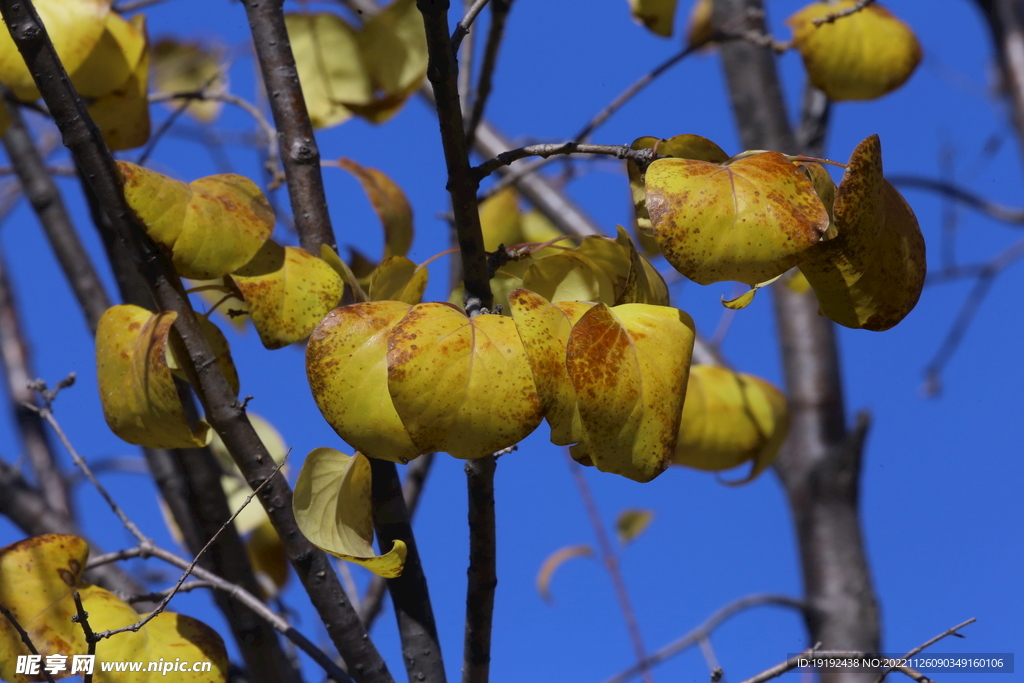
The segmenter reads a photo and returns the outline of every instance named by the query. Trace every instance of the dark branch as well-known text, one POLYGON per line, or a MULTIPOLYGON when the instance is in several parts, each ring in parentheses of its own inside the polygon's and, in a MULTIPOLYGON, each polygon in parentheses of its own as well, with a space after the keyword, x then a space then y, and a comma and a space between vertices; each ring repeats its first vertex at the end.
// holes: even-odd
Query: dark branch
POLYGON ((589 154, 609 156, 624 160, 631 160, 643 169, 653 160, 653 153, 651 149, 634 150, 628 145, 600 145, 572 142, 532 145, 503 152, 491 159, 471 169, 472 176, 478 182, 503 166, 507 166, 519 160, 530 157, 541 157, 546 158, 555 155, 589 154))
POLYGON ((495 590, 498 582, 496 571, 496 544, 494 478, 497 459, 493 455, 469 461, 465 465, 469 503, 468 512, 470 539, 470 551, 467 590, 462 683, 485 683, 489 680, 492 624, 495 590))

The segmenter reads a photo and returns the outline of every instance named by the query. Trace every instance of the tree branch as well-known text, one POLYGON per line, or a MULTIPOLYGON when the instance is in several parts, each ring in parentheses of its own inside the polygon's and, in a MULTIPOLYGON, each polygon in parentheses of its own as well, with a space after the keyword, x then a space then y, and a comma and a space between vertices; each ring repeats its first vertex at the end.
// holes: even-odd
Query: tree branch
POLYGON ((470 28, 477 17, 490 0, 474 0, 469 6, 463 18, 457 23, 456 28, 453 32, 451 38, 451 49, 453 53, 457 54, 463 39, 468 35, 470 28))
POLYGON ((504 33, 505 26, 511 6, 513 0, 491 0, 491 18, 484 50, 484 55, 479 74, 472 109, 466 129, 467 144, 471 149, 474 145, 477 129, 481 121, 489 97, 492 90, 493 78, 495 72, 499 50, 504 33))
POLYGON ((1012 226, 1019 225, 1024 225, 1024 209, 1003 206, 990 201, 957 185, 941 180, 918 176, 906 175, 895 175, 887 178, 893 185, 927 190, 935 192, 945 197, 953 199, 993 218, 1012 226))
POLYGON ((467 478, 470 544, 462 677, 462 683, 487 683, 489 679, 492 623, 495 591, 498 583, 496 571, 496 544, 494 478, 497 461, 494 455, 468 461, 464 467, 467 478))
POLYGON ((600 145, 572 142, 551 144, 537 144, 506 151, 469 170, 473 177, 478 182, 503 166, 508 166, 518 160, 536 156, 546 158, 556 155, 588 154, 610 156, 624 160, 631 160, 643 169, 654 159, 652 149, 633 150, 629 145, 600 145))

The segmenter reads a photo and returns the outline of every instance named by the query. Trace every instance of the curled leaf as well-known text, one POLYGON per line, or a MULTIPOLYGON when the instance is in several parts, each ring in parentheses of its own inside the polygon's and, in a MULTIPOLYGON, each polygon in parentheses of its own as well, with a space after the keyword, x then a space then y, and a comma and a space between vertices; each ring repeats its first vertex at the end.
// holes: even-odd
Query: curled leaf
POLYGON ((764 152, 745 157, 726 166, 690 159, 661 159, 651 163, 646 175, 647 201, 655 238, 669 263, 685 276, 701 284, 735 280, 754 285, 782 274, 802 259, 805 251, 818 242, 829 226, 828 215, 807 176, 778 152, 764 152))
POLYGON ((177 314, 173 312, 154 313, 133 305, 118 305, 107 310, 99 321, 96 337, 97 374, 101 401, 108 426, 117 436, 130 443, 155 448, 186 448, 207 445, 211 434, 210 426, 201 420, 192 431, 186 419, 171 370, 166 363, 169 332, 177 314))
POLYGON ((536 579, 537 590, 543 600, 549 603, 553 602, 553 597, 550 592, 550 585, 555 573, 565 562, 578 557, 591 557, 595 554, 589 545, 581 544, 562 548, 549 555, 542 564, 536 579))
POLYGON ((851 156, 849 166, 837 193, 834 211, 836 236, 815 246, 799 268, 814 289, 824 315, 844 326, 879 331, 894 327, 914 308, 922 291, 926 274, 925 243, 913 211, 896 189, 883 177, 880 140, 876 134, 860 143, 851 156))
POLYGON ((384 259, 394 256, 406 256, 411 246, 413 237, 413 217, 411 207, 402 189, 382 172, 376 169, 365 167, 350 159, 342 158, 338 161, 339 166, 353 175, 360 182, 383 226, 385 242, 384 259))
POLYGON ((444 451, 460 459, 479 458, 516 444, 531 433, 541 421, 542 413, 525 350, 513 322, 500 315, 486 314, 470 319, 461 311, 446 303, 428 303, 414 306, 389 334, 387 355, 388 389, 402 423, 420 452, 444 451))
POLYGON ((299 529, 312 543, 326 552, 364 567, 383 578, 395 578, 401 575, 408 549, 403 541, 397 540, 388 552, 379 556, 373 550, 373 520, 371 494, 372 475, 369 460, 359 452, 352 457, 329 448, 316 448, 308 454, 296 483, 292 509, 299 529))
POLYGON ((418 265, 404 256, 390 256, 380 263, 371 275, 369 287, 369 300, 373 301, 388 300, 393 300, 411 304, 417 304, 421 302, 428 281, 428 272, 426 267, 418 265))
POLYGON ((269 349, 276 349, 306 338, 322 318, 339 303, 343 292, 344 283, 335 270, 325 261, 298 247, 283 247, 269 239, 251 260, 229 277, 241 293, 249 309, 250 316, 264 346, 269 349))
POLYGON ((670 37, 672 33, 677 0, 629 0, 632 13, 635 20, 648 28, 654 34, 664 37, 670 37))
POLYGON ((759 378, 716 366, 694 365, 691 370, 674 457, 674 463, 704 470, 719 471, 735 467, 747 461, 752 462, 751 473, 745 481, 752 479, 772 463, 788 433, 789 415, 785 396, 773 385, 759 378))
POLYGON ((655 305, 668 306, 670 302, 668 287, 660 274, 644 256, 639 253, 631 237, 621 226, 617 226, 618 236, 616 240, 627 252, 630 261, 630 265, 625 284, 617 299, 616 304, 629 303, 642 303, 655 305))
POLYGON ((231 174, 220 174, 185 183, 128 162, 118 161, 118 167, 124 180, 125 199, 146 227, 147 234, 155 241, 171 250, 174 267, 181 276, 193 279, 210 279, 231 273, 249 262, 269 238, 275 222, 274 213, 267 199, 253 182, 242 176, 231 174))
POLYGON ((752 286, 750 290, 731 300, 726 300, 723 294, 722 303, 726 308, 734 310, 740 310, 746 308, 753 300, 758 290, 772 284, 778 280, 782 275, 752 286))
POLYGON ((367 456, 406 463, 425 452, 414 445, 395 408, 388 390, 388 337, 392 328, 410 311, 410 305, 394 301, 381 301, 340 307, 327 315, 311 334, 306 351, 307 378, 314 398, 325 419, 346 442, 367 456))
POLYGON ((857 0, 841 0, 837 2, 815 2, 803 8, 787 20, 794 33, 793 44, 800 53, 811 82, 834 100, 868 100, 877 98, 899 87, 911 76, 921 59, 921 49, 913 30, 876 2, 833 22, 815 26, 814 20, 853 6, 857 0))

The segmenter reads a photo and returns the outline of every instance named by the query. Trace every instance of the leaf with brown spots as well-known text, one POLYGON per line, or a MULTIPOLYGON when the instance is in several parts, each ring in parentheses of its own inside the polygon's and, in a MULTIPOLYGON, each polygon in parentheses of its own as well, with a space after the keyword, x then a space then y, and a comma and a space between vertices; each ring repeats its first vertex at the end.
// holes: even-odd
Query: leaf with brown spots
POLYGON ((328 314, 311 334, 306 351, 307 378, 314 398, 325 419, 346 442, 367 456, 398 462, 407 462, 425 452, 414 445, 396 411, 388 389, 387 340, 391 330, 411 309, 410 305, 394 301, 381 301, 340 307, 328 314))
POLYGON ((376 555, 372 546, 374 532, 371 493, 372 477, 371 468, 366 456, 358 452, 352 457, 330 448, 316 448, 308 454, 296 483, 292 505, 297 525, 310 542, 325 551, 340 558, 360 565, 385 578, 395 578, 401 575, 407 554, 407 547, 403 541, 395 539, 393 547, 381 556, 376 555))
POLYGON ((577 460, 640 482, 651 481, 671 463, 677 439, 695 333, 693 322, 689 315, 675 308, 639 304, 628 304, 611 308, 601 304, 588 310, 572 328, 567 345, 566 370, 575 391, 584 439, 569 451, 577 460))
POLYGON ((277 349, 306 338, 325 315, 340 302, 344 286, 342 279, 327 262, 298 247, 283 247, 269 239, 251 261, 234 272, 230 278, 241 293, 249 309, 249 314, 264 346, 269 349, 277 349))
POLYGON ((273 210, 262 192, 253 182, 242 176, 231 174, 214 175, 185 183, 128 162, 118 161, 118 166, 125 183, 125 197, 129 205, 146 227, 147 234, 155 241, 171 250, 174 267, 181 276, 192 279, 211 279, 231 273, 249 262, 269 238, 275 222, 273 210))
MULTIPOLYGON (((80 582, 88 559, 88 544, 76 536, 51 534, 28 539, 0 549, 0 603, 10 610, 42 656, 61 655, 67 657, 67 668, 53 677, 61 679, 70 675, 71 656, 87 654, 88 648, 81 626, 70 619, 77 613, 72 592, 79 591, 91 628, 97 632, 116 629, 138 622, 142 615, 111 592, 80 582)), ((212 663, 210 672, 177 673, 176 677, 191 683, 224 683, 228 669, 226 651, 219 635, 203 623, 175 613, 163 612, 137 632, 125 632, 96 643, 96 660, 101 661, 199 661, 212 663)), ((31 654, 7 619, 0 619, 0 679, 14 683, 45 680, 43 676, 15 673, 18 656, 31 654)), ((99 683, 147 683, 163 680, 162 671, 104 672, 96 665, 93 680, 99 683)))
POLYGON ((651 216, 654 236, 669 263, 685 276, 701 284, 735 280, 752 285, 769 280, 796 265, 827 230, 830 219, 809 178, 783 155, 776 152, 764 152, 742 158, 726 166, 690 159, 660 159, 651 164, 646 174, 647 206, 651 216))
POLYGON ((846 327, 882 331, 895 326, 914 308, 922 291, 926 274, 925 243, 913 211, 896 189, 883 178, 881 148, 878 136, 874 135, 860 143, 851 156, 849 166, 837 192, 834 211, 837 236, 814 246, 799 267, 816 292, 823 315, 846 327))
POLYGON ((392 330, 388 339, 388 388, 398 414, 419 452, 444 451, 460 459, 479 458, 516 444, 531 433, 541 421, 542 412, 526 353, 513 321, 500 315, 486 314, 471 319, 458 309, 446 303, 425 303, 413 307, 392 330))
POLYGON ((413 217, 411 207, 402 189, 384 173, 376 169, 365 167, 350 159, 340 158, 338 162, 339 167, 351 173, 361 184, 381 222, 384 232, 384 259, 394 256, 406 256, 411 246, 413 238, 413 217))
POLYGON ((99 321, 96 337, 97 374, 101 401, 108 426, 120 438, 130 443, 153 448, 186 448, 207 445, 211 434, 209 425, 200 421, 193 432, 189 427, 174 381, 171 368, 167 364, 169 331, 178 314, 174 312, 155 313, 134 305, 118 305, 107 310, 99 321))
POLYGON ((879 4, 873 4, 833 22, 815 26, 813 20, 853 6, 857 0, 841 0, 837 3, 815 2, 798 11, 786 21, 793 31, 793 44, 800 53, 811 82, 834 100, 868 100, 878 98, 899 87, 911 76, 922 58, 921 49, 913 30, 879 4))
POLYGON ((775 386, 757 377, 714 366, 694 365, 691 370, 673 463, 710 471, 728 470, 748 461, 752 463, 750 475, 743 481, 750 481, 773 462, 788 433, 789 416, 786 398, 775 386))
POLYGON ((370 301, 393 300, 411 304, 417 304, 421 302, 428 280, 428 271, 426 267, 418 265, 404 256, 392 256, 384 259, 371 274, 368 295, 370 301))

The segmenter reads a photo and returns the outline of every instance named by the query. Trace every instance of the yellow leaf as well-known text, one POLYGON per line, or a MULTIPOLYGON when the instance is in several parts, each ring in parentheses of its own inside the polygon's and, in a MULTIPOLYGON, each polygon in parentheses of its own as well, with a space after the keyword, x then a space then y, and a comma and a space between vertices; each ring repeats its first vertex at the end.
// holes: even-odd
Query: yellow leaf
POLYGON ((387 349, 389 332, 411 309, 410 305, 392 301, 381 301, 340 307, 329 313, 311 334, 306 351, 307 378, 314 398, 325 419, 346 442, 367 456, 406 463, 425 452, 414 445, 396 411, 388 389, 387 349))
POLYGON ((800 53, 811 82, 834 100, 868 100, 878 98, 899 87, 911 76, 921 59, 921 48, 912 30, 878 3, 872 4, 853 14, 819 26, 814 25, 813 20, 853 6, 856 0, 841 0, 837 3, 815 2, 795 13, 786 21, 794 33, 793 44, 800 53))
POLYGON ((747 307, 753 300, 758 290, 772 284, 782 277, 782 274, 767 281, 753 285, 750 290, 731 300, 727 300, 722 295, 722 304, 727 308, 734 310, 741 310, 747 307))
POLYGON ((553 602, 553 597, 550 592, 550 584, 555 572, 567 561, 579 557, 591 557, 595 554, 590 546, 585 544, 564 547, 553 553, 545 559, 538 573, 536 580, 537 590, 543 600, 549 603, 553 602))
MULTIPOLYGON (((105 31, 107 18, 111 4, 109 0, 37 0, 33 4, 66 71, 72 74, 85 61, 105 31)), ((0 81, 12 89, 17 97, 24 101, 33 101, 40 97, 28 68, 6 29, 0 32, 0 81)))
MULTIPOLYGON (((230 347, 226 338, 217 326, 204 317, 199 316, 198 321, 203 334, 215 355, 218 364, 234 394, 237 395, 239 390, 239 379, 230 352, 230 347)), ((188 372, 179 361, 179 353, 187 357, 187 352, 173 343, 167 346, 166 361, 167 365, 173 374, 184 380, 189 381, 188 372)))
POLYGON ((691 316, 675 308, 639 304, 628 304, 611 308, 601 304, 588 310, 572 328, 567 345, 566 370, 575 390, 584 440, 569 451, 577 460, 640 482, 651 481, 671 463, 683 405, 695 332, 691 316))
MULTIPOLYGON (((153 77, 155 88, 164 93, 192 92, 201 90, 213 94, 227 93, 228 78, 222 50, 210 48, 194 42, 184 42, 166 37, 158 41, 153 47, 153 77)), ((216 119, 224 104, 215 100, 193 100, 187 103, 185 113, 204 123, 211 123, 216 119)), ((164 106, 177 110, 182 105, 183 101, 171 101, 164 106)))
POLYGON ((833 209, 836 195, 837 187, 829 173, 823 165, 815 162, 794 162, 801 168, 812 182, 816 193, 828 213, 830 224, 828 229, 822 237, 823 240, 831 239, 836 234, 833 222, 833 209))
MULTIPOLYGON (((499 269, 490 280, 490 284, 496 313, 499 306, 501 307, 501 315, 510 316, 511 312, 509 303, 511 294, 513 291, 522 287, 522 279, 515 275, 499 269)), ((464 294, 464 283, 460 282, 449 296, 448 302, 463 310, 464 294)))
MULTIPOLYGON (((248 484, 219 435, 214 433, 209 446, 224 473, 221 477, 221 484, 227 498, 229 510, 233 513, 241 509, 234 522, 239 534, 244 535, 270 521, 261 503, 254 497, 243 509, 242 506, 253 490, 248 484)), ((254 429, 276 464, 283 461, 288 452, 283 438, 273 425, 257 414, 249 411, 247 415, 254 429)), ((288 467, 284 466, 281 470, 283 475, 287 475, 288 467)))
POLYGON ((413 217, 411 207, 403 191, 386 175, 379 170, 365 167, 350 159, 342 158, 338 161, 339 166, 352 174, 360 182, 381 222, 384 230, 385 245, 383 259, 393 256, 406 256, 411 246, 413 238, 413 217))
POLYGON ((410 304, 417 304, 421 302, 427 284, 428 276, 427 268, 418 265, 404 256, 390 256, 380 263, 371 276, 369 290, 369 299, 373 301, 388 300, 395 300, 410 304))
MULTIPOLYGON (((246 542, 247 555, 258 579, 265 577, 271 583, 268 587, 265 581, 260 582, 264 588, 267 595, 275 595, 279 589, 283 588, 287 582, 290 566, 286 551, 280 538, 269 519, 257 526, 246 542)), ((259 502, 252 503, 259 507, 259 502)))
POLYGON ((99 322, 96 337, 97 372, 101 401, 108 425, 117 436, 130 443, 155 448, 185 448, 207 445, 212 431, 205 422, 199 422, 194 433, 189 427, 173 379, 172 372, 166 362, 168 335, 177 314, 173 312, 154 313, 133 305, 119 305, 106 310, 99 322))
POLYGON ((422 15, 416 6, 415 0, 396 0, 369 19, 356 37, 374 86, 386 96, 404 95, 403 100, 420 86, 426 74, 428 61, 426 35, 422 15))
POLYGON ((641 535, 648 527, 653 519, 654 514, 651 510, 639 509, 625 509, 620 513, 616 519, 616 531, 619 542, 623 545, 627 545, 641 535))
POLYGON ((737 280, 752 285, 771 279, 797 264, 828 228, 828 215, 807 176, 778 152, 764 152, 743 158, 727 166, 689 159, 661 159, 651 163, 646 175, 647 201, 656 240, 669 263, 685 276, 702 285, 725 280, 737 280))
POLYGON ((360 52, 355 30, 335 14, 315 14, 285 14, 285 21, 307 109, 314 127, 321 128, 334 126, 350 118, 351 113, 342 103, 367 104, 373 100, 373 86, 360 52))
POLYGON ((806 277, 799 269, 793 271, 791 277, 785 281, 785 285, 792 291, 798 294, 802 294, 810 290, 811 286, 806 277))
POLYGON ((773 385, 759 378, 715 366, 693 365, 691 371, 674 458, 676 464, 712 471, 726 470, 750 460, 752 467, 747 482, 772 463, 788 433, 789 418, 786 397, 773 385))
POLYGON ((630 303, 642 303, 655 305, 668 306, 670 302, 668 287, 660 274, 646 258, 638 252, 634 243, 629 235, 621 226, 617 226, 618 234, 616 241, 627 251, 630 261, 630 266, 625 285, 615 304, 630 303))
MULTIPOLYGON (((544 243, 565 234, 542 213, 536 209, 532 209, 521 215, 521 233, 525 242, 544 243)), ((537 257, 547 255, 553 251, 549 248, 536 253, 537 257)))
POLYGON ((172 251, 173 264, 180 275, 192 279, 210 279, 231 273, 250 262, 269 238, 275 222, 274 213, 267 199, 253 182, 242 176, 231 174, 219 174, 184 183, 128 162, 118 161, 118 165, 125 184, 125 199, 144 224, 150 237, 172 251))
POLYGON ((629 250, 622 243, 604 236, 593 235, 585 238, 575 250, 575 253, 585 256, 593 262, 599 271, 608 277, 612 285, 612 300, 609 305, 621 303, 620 299, 628 281, 632 265, 629 250))
POLYGON ((145 52, 146 44, 144 16, 138 14, 131 24, 116 13, 109 13, 105 18, 104 32, 84 62, 73 72, 69 72, 70 78, 80 96, 88 98, 97 98, 121 88, 135 72, 145 52))
POLYGON ((655 34, 664 37, 670 37, 672 33, 677 0, 629 0, 633 17, 637 22, 642 24, 655 34))
POLYGON ((566 369, 566 350, 572 327, 592 305, 565 302, 554 306, 540 295, 525 289, 517 289, 509 295, 510 306, 517 330, 527 353, 536 389, 544 415, 551 428, 550 440, 557 445, 570 445, 582 439, 579 423, 575 392, 566 369))
POLYGON ((509 186, 483 201, 479 207, 481 226, 484 238, 484 249, 489 252, 495 252, 502 244, 507 248, 512 247, 526 241, 523 234, 521 217, 518 202, 518 196, 513 187, 509 186))
MULTIPOLYGON (((123 84, 101 96, 88 106, 88 112, 100 130, 109 148, 113 151, 121 151, 141 146, 148 141, 150 133, 150 121, 148 95, 148 86, 150 55, 147 43, 128 78, 123 84)), ((137 51, 137 44, 132 43, 140 37, 145 41, 145 16, 136 14, 129 24, 125 23, 123 28, 115 32, 121 36, 121 46, 127 53, 121 56, 131 65, 131 59, 137 51)))
POLYGON ((523 277, 523 287, 539 294, 550 302, 569 301, 587 301, 614 304, 617 297, 613 281, 599 265, 585 254, 575 250, 560 252, 548 257, 533 260, 523 277))
POLYGON ((354 302, 359 303, 367 301, 368 298, 352 269, 344 262, 336 252, 327 245, 321 245, 320 252, 321 258, 331 266, 349 288, 354 302))
POLYGON ((540 423, 542 414, 528 359, 514 323, 501 315, 485 314, 471 319, 448 303, 425 303, 413 307, 392 330, 388 338, 388 386, 395 408, 411 438, 421 452, 444 451, 460 459, 479 458, 515 444, 530 434, 540 423))
POLYGON ((293 501, 293 511, 300 530, 314 545, 331 554, 362 566, 384 578, 395 578, 401 575, 407 553, 406 544, 398 539, 385 555, 377 556, 373 550, 373 522, 371 492, 372 477, 369 461, 360 452, 351 457, 330 448, 316 448, 308 454, 296 483, 293 501))
POLYGON ((913 211, 896 189, 883 178, 881 148, 878 136, 873 135, 860 143, 851 156, 848 168, 837 193, 834 212, 837 236, 814 247, 800 264, 800 269, 816 292, 823 314, 841 325, 877 331, 889 329, 901 321, 915 306, 923 289, 926 272, 925 243, 913 211))
POLYGON ((698 48, 711 41, 714 35, 714 30, 712 18, 713 10, 713 0, 696 0, 693 5, 689 17, 689 22, 687 34, 687 45, 691 48, 698 48))
POLYGON ((249 309, 249 314, 264 346, 269 349, 277 349, 306 338, 321 319, 339 303, 343 292, 344 283, 335 270, 325 261, 298 247, 283 247, 272 240, 268 240, 252 259, 229 277, 241 293, 249 309))
MULTIPOLYGON (((54 677, 59 678, 69 676, 73 655, 86 655, 88 648, 81 626, 70 620, 77 613, 73 598, 74 590, 79 592, 92 629, 96 632, 120 628, 138 622, 142 617, 132 607, 104 589, 80 582, 88 557, 88 544, 76 536, 51 534, 28 539, 0 549, 0 603, 9 609, 27 633, 41 655, 64 655, 68 668, 54 677)), ((96 658, 99 662, 122 661, 210 662, 211 670, 207 672, 175 672, 176 679, 196 683, 224 683, 228 666, 223 640, 204 623, 175 613, 163 612, 136 633, 125 632, 96 643, 96 658)), ((7 619, 0 620, 0 679, 17 683, 24 683, 43 678, 14 672, 19 655, 28 655, 29 651, 7 619)), ((97 664, 93 680, 99 683, 146 683, 162 680, 166 671, 104 672, 97 664)))

